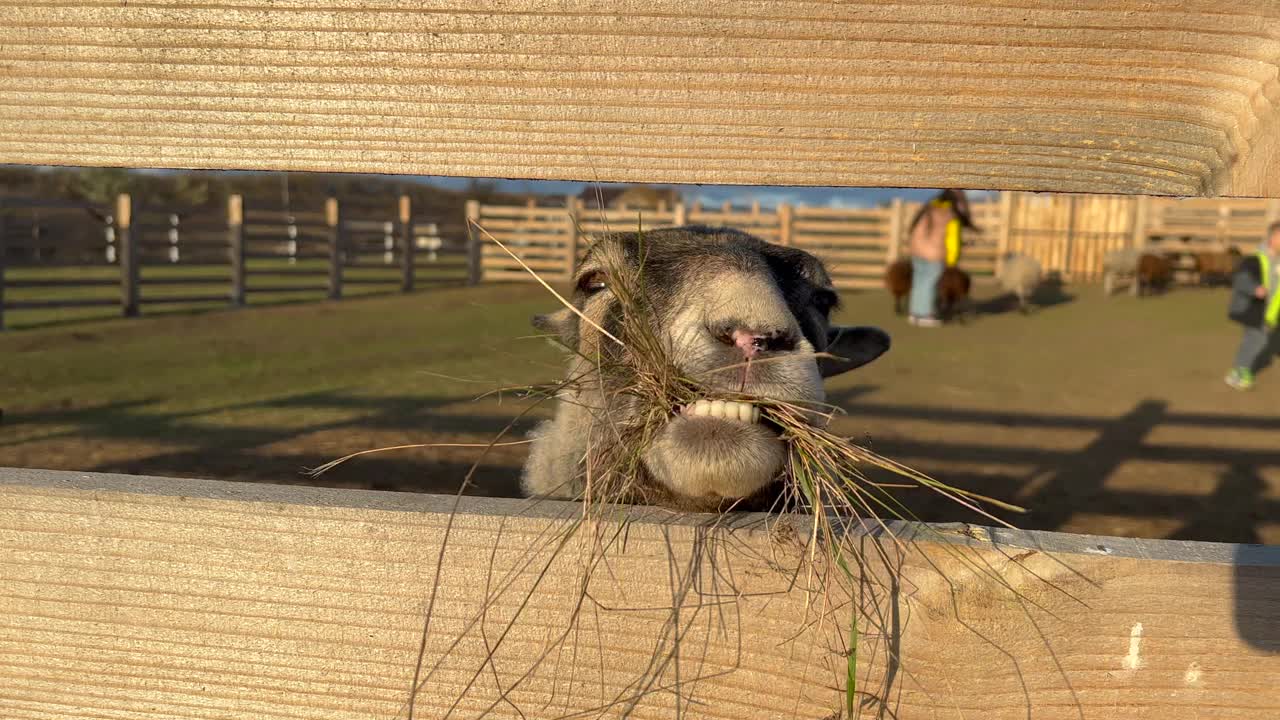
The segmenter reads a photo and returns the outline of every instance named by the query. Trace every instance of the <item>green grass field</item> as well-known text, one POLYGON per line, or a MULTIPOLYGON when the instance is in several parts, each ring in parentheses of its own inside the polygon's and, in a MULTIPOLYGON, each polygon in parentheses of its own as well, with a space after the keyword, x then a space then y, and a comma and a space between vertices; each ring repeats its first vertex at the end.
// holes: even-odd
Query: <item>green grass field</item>
MULTIPOLYGON (((1012 521, 1025 527, 1152 537, 1280 542, 1280 368, 1262 374, 1255 393, 1235 393, 1220 382, 1238 333, 1225 319, 1223 292, 1186 289, 1151 299, 1103 298, 1096 287, 1068 288, 1076 296, 1025 318, 991 304, 968 325, 921 331, 892 316, 884 293, 849 296, 843 320, 884 325, 896 338, 892 352, 876 364, 832 381, 829 398, 850 411, 838 427, 879 451, 951 482, 1026 505, 1032 512, 1012 521)), ((526 405, 511 392, 474 398, 499 388, 556 379, 561 369, 560 355, 543 339, 530 338, 529 316, 554 307, 545 291, 532 285, 489 285, 304 304, 59 324, 0 334, 0 465, 112 471, 277 482, 311 482, 300 471, 351 452, 405 443, 484 442, 496 436, 526 405)), ((322 484, 451 493, 479 453, 456 448, 401 451, 363 458, 320 479, 322 484)), ((490 453, 476 475, 476 493, 514 494, 524 448, 511 446, 490 453)), ((927 496, 904 499, 927 520, 975 519, 927 496)), ((528 417, 514 425, 519 435, 533 426, 528 417)))

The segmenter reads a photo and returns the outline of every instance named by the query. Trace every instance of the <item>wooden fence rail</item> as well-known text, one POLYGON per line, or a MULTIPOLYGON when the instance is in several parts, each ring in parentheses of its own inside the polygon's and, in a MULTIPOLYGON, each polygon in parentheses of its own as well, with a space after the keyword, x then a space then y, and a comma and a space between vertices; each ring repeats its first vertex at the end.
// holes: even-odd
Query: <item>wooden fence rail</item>
MULTIPOLYGON (((971 212, 978 230, 967 233, 960 266, 981 280, 996 275, 1007 252, 1018 252, 1037 258, 1045 269, 1073 282, 1096 282, 1102 279, 1104 259, 1111 250, 1147 246, 1158 252, 1188 254, 1234 247, 1246 251, 1259 241, 1267 224, 1280 219, 1280 200, 1189 199, 1007 192, 992 201, 973 203, 971 212)), ((515 252, 531 268, 550 278, 568 279, 582 253, 582 234, 689 224, 724 225, 744 230, 772 242, 804 248, 824 259, 838 288, 858 290, 880 287, 884 268, 903 254, 911 221, 920 205, 896 200, 883 207, 865 209, 796 207, 784 203, 772 209, 728 203, 716 208, 681 203, 649 209, 627 208, 587 209, 579 197, 570 197, 561 205, 475 205, 468 218, 515 252)), ((508 253, 491 242, 480 250, 484 279, 530 281, 528 274, 508 253)))
POLYGON ((226 304, 237 308, 263 297, 342 299, 344 285, 409 293, 422 282, 463 281, 474 275, 461 260, 470 255, 460 226, 456 232, 442 232, 445 221, 416 218, 409 196, 401 196, 393 207, 348 209, 333 197, 320 212, 286 212, 257 207, 239 195, 230 196, 224 214, 181 212, 149 206, 124 193, 109 210, 84 204, 0 197, 0 329, 4 328, 6 312, 62 308, 119 307, 124 317, 136 317, 148 306, 180 304, 226 304), (106 294, 111 285, 120 288, 117 296, 106 294))
POLYGON ((385 720, 393 718, 629 717, 634 718, 845 718, 849 623, 859 623, 855 698, 860 717, 1102 720, 1114 718, 1260 718, 1280 715, 1280 548, 1128 539, 894 523, 895 543, 881 531, 851 527, 842 542, 861 557, 858 590, 828 586, 826 596, 805 577, 807 518, 679 515, 635 508, 628 514, 626 542, 609 543, 602 563, 586 566, 594 540, 613 537, 620 517, 592 528, 575 524, 582 507, 571 503, 438 496, 0 468, 0 706, 9 718, 142 717, 278 720, 385 720))

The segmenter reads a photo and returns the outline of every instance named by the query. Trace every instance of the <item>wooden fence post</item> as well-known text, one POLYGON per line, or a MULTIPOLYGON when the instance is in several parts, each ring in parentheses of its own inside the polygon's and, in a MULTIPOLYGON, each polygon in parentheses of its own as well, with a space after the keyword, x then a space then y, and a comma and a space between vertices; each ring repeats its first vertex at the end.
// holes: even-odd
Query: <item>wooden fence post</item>
POLYGON ((227 211, 228 245, 231 268, 231 285, 230 302, 233 307, 242 307, 246 304, 247 290, 246 256, 243 206, 243 197, 239 194, 233 194, 228 197, 227 211))
POLYGON ((1071 280, 1072 274, 1074 244, 1077 223, 1078 199, 1077 194, 1071 194, 1068 198, 1067 214, 1068 212, 1066 233, 1062 263, 1063 267, 1059 270, 1065 280, 1071 280))
POLYGON ((1266 207, 1264 221, 1267 227, 1276 222, 1280 222, 1280 199, 1269 199, 1266 203, 1266 207))
POLYGON ((581 240, 577 216, 575 212, 575 196, 569 194, 565 200, 567 224, 568 222, 566 245, 567 259, 566 280, 572 280, 577 268, 579 248, 581 240))
POLYGON ((139 313, 139 259, 138 234, 132 226, 133 204, 130 194, 118 194, 115 212, 117 242, 119 246, 118 258, 121 276, 121 304, 123 317, 136 317, 139 313))
POLYGON ((407 293, 414 290, 415 282, 415 254, 416 248, 415 244, 411 197, 407 194, 399 196, 398 213, 398 219, 400 224, 401 244, 401 291, 407 293))
POLYGON ((896 197, 891 200, 886 257, 886 265, 891 265, 899 258, 903 238, 904 226, 903 214, 904 210, 904 203, 901 197, 896 197))
POLYGON ((481 251, 483 241, 477 232, 480 215, 480 204, 478 200, 467 200, 466 205, 466 219, 468 266, 468 285, 477 285, 483 281, 483 271, 481 251))
POLYGON ((0 204, 0 332, 5 330, 4 312, 5 268, 7 256, 6 225, 6 217, 3 206, 0 204))
POLYGON ((1000 221, 1000 227, 997 237, 997 243, 995 267, 995 272, 998 277, 1002 274, 1005 262, 1005 256, 1009 251, 1014 215, 1014 205, 1015 197, 1013 192, 1005 191, 1000 193, 1000 209, 999 213, 1000 221))
POLYGON ((793 209, 791 205, 784 202, 777 205, 777 212, 779 227, 779 244, 785 246, 789 246, 793 244, 793 209))
POLYGON ((328 197, 325 204, 325 217, 328 228, 329 244, 329 269, 328 296, 330 300, 340 300, 342 296, 343 266, 343 252, 345 248, 343 227, 339 204, 336 197, 328 197))
POLYGON ((684 226, 688 224, 688 209, 682 197, 674 206, 673 226, 678 227, 684 226))
POLYGON ((1132 248, 1142 248, 1146 246, 1150 220, 1150 197, 1142 195, 1137 197, 1134 207, 1132 234, 1132 248))

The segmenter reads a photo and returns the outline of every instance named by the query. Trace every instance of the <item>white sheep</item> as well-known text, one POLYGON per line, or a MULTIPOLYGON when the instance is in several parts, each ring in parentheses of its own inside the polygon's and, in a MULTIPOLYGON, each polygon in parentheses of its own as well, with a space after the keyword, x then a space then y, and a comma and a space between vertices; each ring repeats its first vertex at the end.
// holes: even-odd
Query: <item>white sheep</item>
MULTIPOLYGON (((1137 270, 1139 259, 1142 253, 1140 248, 1123 248, 1108 252, 1104 258, 1103 265, 1103 283, 1104 294, 1109 296, 1115 292, 1120 281, 1124 278, 1135 278, 1137 270)), ((1139 288, 1135 279, 1130 289, 1136 293, 1139 288)))
POLYGON ((1030 310, 1029 300, 1043 281, 1043 272, 1042 267, 1038 261, 1028 255, 1016 253, 1010 253, 1005 256, 998 277, 999 283, 1003 291, 1013 294, 1017 298, 1019 311, 1026 314, 1030 310))

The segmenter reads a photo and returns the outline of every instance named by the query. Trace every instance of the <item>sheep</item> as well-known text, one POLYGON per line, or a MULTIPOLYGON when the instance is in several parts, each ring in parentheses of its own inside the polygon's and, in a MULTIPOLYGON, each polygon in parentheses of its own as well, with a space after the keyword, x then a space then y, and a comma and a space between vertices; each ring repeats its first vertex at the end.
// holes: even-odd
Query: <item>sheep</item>
POLYGON ((823 379, 869 364, 890 348, 889 334, 874 327, 835 327, 830 318, 839 298, 821 261, 804 250, 772 244, 734 229, 690 226, 599 235, 576 274, 570 308, 535 317, 533 324, 568 350, 568 378, 558 397, 554 417, 534 429, 521 487, 531 497, 582 498, 613 458, 628 457, 636 477, 611 500, 662 505, 679 510, 768 509, 784 494, 786 446, 777 429, 752 403, 706 398, 739 394, 803 404, 824 401, 823 379), (648 327, 667 360, 690 384, 692 396, 702 398, 677 407, 661 408, 663 400, 635 392, 642 344, 651 335, 635 328, 648 327), (623 308, 644 307, 641 327, 623 308), (635 428, 653 429, 639 441, 635 428))
MULTIPOLYGON (((962 310, 971 288, 971 278, 967 273, 955 267, 947 267, 938 279, 935 301, 936 310, 940 318, 946 320, 956 316, 962 310)), ((891 264, 886 270, 885 285, 893 297, 895 314, 901 315, 905 313, 906 299, 910 293, 914 276, 910 259, 904 259, 891 264)))
POLYGON ((937 286, 936 300, 939 318, 948 323, 952 319, 964 320, 965 312, 969 309, 967 300, 971 289, 971 276, 966 272, 954 266, 945 268, 938 281, 937 286))
POLYGON ((906 313, 907 299, 912 285, 913 268, 910 259, 903 259, 890 264, 886 270, 885 277, 885 284, 893 298, 895 314, 900 316, 906 313))
POLYGON ((1017 253, 1008 253, 1004 257, 997 279, 1003 291, 1013 294, 1017 301, 1019 311, 1026 315, 1030 310, 1029 300, 1042 283, 1043 279, 1042 267, 1038 261, 1028 255, 1017 253))
POLYGON ((1141 254, 1141 250, 1133 248, 1125 248, 1108 252, 1103 261, 1103 283, 1104 293, 1109 296, 1115 293, 1120 277, 1136 275, 1138 260, 1141 254))
POLYGON ((1167 257, 1147 252, 1139 256, 1135 273, 1135 279, 1132 292, 1136 297, 1167 289, 1173 278, 1173 265, 1167 257))
POLYGON ((1235 247, 1230 247, 1224 252, 1203 252, 1194 254, 1195 266, 1200 284, 1215 285, 1229 283, 1230 279, 1242 257, 1241 252, 1235 247))

